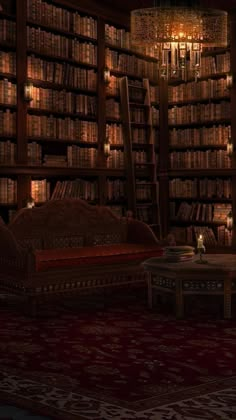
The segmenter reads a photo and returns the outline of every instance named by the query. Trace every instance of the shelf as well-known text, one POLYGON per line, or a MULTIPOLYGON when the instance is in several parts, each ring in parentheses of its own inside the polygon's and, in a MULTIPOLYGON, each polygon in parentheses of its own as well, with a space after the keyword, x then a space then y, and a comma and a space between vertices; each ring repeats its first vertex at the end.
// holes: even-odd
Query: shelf
POLYGON ((17 109, 17 105, 15 104, 10 104, 0 103, 0 109, 8 109, 15 110, 17 109))
POLYGON ((59 138, 43 137, 29 137, 31 136, 27 137, 28 142, 32 142, 49 143, 56 143, 54 142, 65 144, 74 144, 79 146, 90 147, 98 147, 98 143, 96 142, 87 142, 74 139, 63 139, 59 138))
POLYGON ((157 58, 143 54, 137 51, 129 49, 129 48, 119 46, 112 43, 106 42, 105 43, 105 47, 110 49, 115 50, 121 53, 127 54, 128 55, 132 55, 147 61, 155 63, 159 63, 158 62, 157 58))
POLYGON ((102 167, 100 168, 74 168, 64 167, 60 168, 40 166, 18 165, 13 166, 0 166, 0 175, 9 175, 9 173, 12 175, 22 175, 50 177, 76 177, 81 176, 92 177, 96 177, 104 174, 105 169, 107 176, 114 176, 119 177, 125 174, 123 169, 111 169, 102 167))
POLYGON ((213 149, 226 150, 227 146, 226 144, 224 145, 214 145, 208 144, 210 145, 188 145, 184 146, 180 145, 173 146, 171 145, 169 146, 169 150, 172 151, 178 150, 179 151, 184 150, 182 151, 197 150, 209 150, 213 149))
POLYGON ((3 48, 4 50, 6 49, 11 51, 15 51, 16 49, 16 44, 15 44, 8 42, 0 40, 0 48, 3 48))
POLYGON ((171 219, 170 221, 172 225, 184 226, 188 225, 205 226, 212 226, 210 227, 217 226, 226 225, 226 221, 212 222, 214 221, 203 221, 197 220, 199 221, 193 220, 179 220, 171 219))
MULTIPOLYGON (((212 73, 207 75, 201 76, 197 79, 200 83, 200 81, 205 81, 209 79, 215 79, 226 78, 226 77, 229 72, 218 72, 216 73, 212 73)), ((188 83, 193 82, 195 82, 195 78, 194 77, 187 79, 186 83, 183 79, 177 78, 179 79, 170 79, 169 81, 169 85, 176 85, 188 83)))
MULTIPOLYGON (((147 76, 143 76, 127 72, 115 69, 111 69, 110 72, 111 75, 114 75, 120 77, 127 76, 129 78, 137 80, 142 80, 147 76)), ((157 83, 157 80, 150 80, 150 83, 157 83)))
POLYGON ((6 19, 15 21, 16 19, 16 15, 11 13, 6 12, 2 10, 1 12, 0 10, 0 19, 6 19))
POLYGON ((210 203, 230 203, 232 202, 232 198, 222 198, 212 197, 212 198, 200 196, 196 197, 174 197, 170 196, 170 198, 169 198, 171 202, 179 201, 183 202, 181 201, 201 202, 210 203))
POLYGON ((223 176, 231 177, 236 175, 236 168, 224 168, 226 169, 218 168, 213 168, 209 169, 205 168, 191 169, 186 169, 182 168, 184 169, 171 169, 168 171, 169 177, 217 177, 225 177, 223 176))
POLYGON ((54 115, 60 117, 64 117, 79 118, 84 120, 95 121, 96 121, 96 116, 91 115, 87 115, 80 113, 75 113, 59 111, 49 110, 45 109, 31 108, 29 107, 27 111, 29 114, 38 115, 54 115))
POLYGON ((16 81, 16 75, 13 74, 0 72, 0 78, 7 78, 9 80, 16 81))
POLYGON ((183 106, 191 104, 205 103, 209 103, 225 101, 229 101, 230 99, 230 94, 226 96, 218 96, 205 98, 201 98, 177 101, 171 101, 167 104, 169 108, 177 106, 183 106))
POLYGON ((65 62, 72 65, 79 67, 85 67, 91 69, 97 69, 97 65, 84 62, 81 62, 68 57, 57 56, 55 55, 51 55, 45 52, 40 51, 29 48, 27 50, 27 54, 30 55, 35 55, 39 57, 48 59, 49 61, 53 61, 65 63, 65 62))
POLYGON ((230 118, 225 118, 221 119, 216 119, 201 121, 196 122, 180 123, 176 124, 170 123, 169 126, 170 130, 172 128, 191 127, 207 126, 214 125, 218 125, 222 124, 222 125, 226 124, 230 124, 231 122, 230 118))
MULTIPOLYGON (((82 93, 93 96, 97 94, 96 90, 94 90, 83 88, 76 88, 72 86, 64 84, 60 84, 52 82, 44 81, 37 79, 35 79, 28 77, 27 80, 32 83, 33 83, 34 86, 39 87, 52 89, 57 90, 62 90, 79 93, 82 93)), ((1 77, 1 72, 0 75, 1 77)))
POLYGON ((54 32, 65 37, 68 37, 73 39, 78 38, 78 39, 83 41, 92 43, 97 44, 97 40, 96 38, 92 38, 88 36, 83 35, 73 32, 58 28, 58 27, 39 22, 35 22, 35 21, 27 19, 27 22, 26 22, 28 26, 39 28, 39 27, 48 32, 54 32))

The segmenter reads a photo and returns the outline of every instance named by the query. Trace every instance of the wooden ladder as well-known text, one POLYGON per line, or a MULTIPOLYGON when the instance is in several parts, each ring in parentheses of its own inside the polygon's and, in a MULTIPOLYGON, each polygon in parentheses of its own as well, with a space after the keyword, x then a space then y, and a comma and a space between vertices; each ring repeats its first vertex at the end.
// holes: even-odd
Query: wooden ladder
POLYGON ((130 81, 127 76, 120 78, 121 115, 124 143, 125 163, 128 186, 128 210, 132 212, 134 217, 147 223, 160 238, 161 236, 160 213, 159 208, 159 191, 157 179, 157 169, 155 149, 155 144, 152 119, 152 108, 150 96, 150 88, 149 81, 146 77, 142 80, 130 81))

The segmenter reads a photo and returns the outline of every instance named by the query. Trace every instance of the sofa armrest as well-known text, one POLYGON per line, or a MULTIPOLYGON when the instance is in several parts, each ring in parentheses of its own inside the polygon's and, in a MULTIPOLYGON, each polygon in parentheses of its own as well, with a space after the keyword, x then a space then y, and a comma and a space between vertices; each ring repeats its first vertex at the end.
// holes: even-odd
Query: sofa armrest
POLYGON ((160 242, 157 238, 154 233, 151 229, 146 223, 139 221, 135 219, 128 219, 127 222, 127 242, 132 243, 137 243, 158 245, 161 243, 160 242))

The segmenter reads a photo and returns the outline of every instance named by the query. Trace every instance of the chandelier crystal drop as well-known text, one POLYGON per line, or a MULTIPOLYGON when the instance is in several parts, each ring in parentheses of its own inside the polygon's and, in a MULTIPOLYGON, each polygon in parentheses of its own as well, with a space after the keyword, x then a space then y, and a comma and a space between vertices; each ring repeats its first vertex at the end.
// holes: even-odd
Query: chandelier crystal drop
POLYGON ((227 47, 227 12, 222 10, 210 9, 200 9, 183 6, 174 6, 163 7, 156 7, 132 10, 131 15, 131 41, 133 46, 143 47, 150 53, 158 59, 158 65, 159 75, 166 78, 179 77, 186 79, 187 75, 194 75, 195 78, 200 76, 201 56, 204 47, 227 47))

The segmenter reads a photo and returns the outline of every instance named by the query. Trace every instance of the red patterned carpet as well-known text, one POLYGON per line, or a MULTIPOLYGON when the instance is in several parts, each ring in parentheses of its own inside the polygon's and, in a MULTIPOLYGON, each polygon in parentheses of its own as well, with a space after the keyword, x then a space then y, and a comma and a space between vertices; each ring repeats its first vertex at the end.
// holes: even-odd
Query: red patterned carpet
POLYGON ((116 305, 103 310, 60 310, 48 317, 34 319, 28 318, 12 308, 2 308, 0 312, 0 396, 4 402, 13 402, 59 419, 73 420, 86 419, 94 420, 123 419, 157 420, 202 419, 223 420, 236 418, 236 321, 193 319, 177 321, 173 317, 149 312, 143 304, 116 305), (204 404, 212 405, 213 415, 205 417, 206 408, 204 404))

